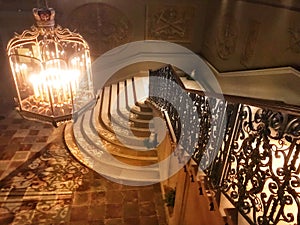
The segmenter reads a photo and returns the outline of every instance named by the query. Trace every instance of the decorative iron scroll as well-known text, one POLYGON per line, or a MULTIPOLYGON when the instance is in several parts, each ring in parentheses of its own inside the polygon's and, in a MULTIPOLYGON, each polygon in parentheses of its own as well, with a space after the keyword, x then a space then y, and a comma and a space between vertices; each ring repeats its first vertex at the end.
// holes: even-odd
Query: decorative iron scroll
POLYGON ((223 137, 222 144, 213 161, 209 167, 205 170, 205 172, 210 181, 211 185, 216 189, 219 189, 225 165, 227 164, 226 162, 228 158, 228 149, 230 145, 233 134, 234 129, 237 115, 240 105, 238 104, 228 103, 227 101, 226 112, 226 123, 225 132, 223 137))
MULTIPOLYGON (((293 225, 300 224, 300 117, 289 113, 283 108, 276 111, 266 108, 262 108, 233 102, 230 100, 226 100, 205 96, 203 92, 184 89, 192 101, 192 105, 184 100, 178 93, 174 94, 173 88, 175 84, 184 88, 177 75, 171 67, 167 66, 156 71, 150 71, 149 99, 158 109, 167 111, 171 120, 172 128, 176 134, 176 138, 183 138, 183 150, 190 155, 205 172, 212 187, 218 192, 222 191, 248 221, 249 223, 262 225, 289 224, 293 225), (185 118, 181 118, 178 112, 186 111, 182 117, 196 110, 198 116, 197 123, 186 124, 199 132, 197 133, 185 133, 181 123, 185 118), (166 80, 171 80, 174 82, 163 82, 157 79, 151 79, 151 77, 161 77, 166 80), (176 109, 167 99, 173 99, 178 107, 176 109), (223 128, 226 135, 220 135, 223 128), (196 140, 195 144, 191 140, 196 140), (219 151, 214 151, 217 147, 219 151)), ((179 162, 184 154, 178 154, 179 162)))
MULTIPOLYGON (((222 130, 221 126, 225 119, 224 115, 226 104, 227 103, 223 100, 206 96, 201 93, 192 92, 185 89, 174 69, 170 65, 155 71, 150 71, 149 99, 161 110, 166 110, 169 115, 174 133, 178 142, 181 146, 185 153, 194 158, 202 169, 208 168, 217 154, 222 138, 219 137, 222 130), (174 86, 179 86, 184 90, 185 94, 180 93, 174 86), (182 129, 184 125, 190 129, 182 129)), ((179 161, 184 161, 180 158, 185 154, 178 154, 179 161)))
POLYGON ((167 111, 169 116, 172 127, 172 129, 175 134, 177 142, 181 147, 177 149, 176 153, 180 162, 185 161, 183 157, 187 154, 192 157, 197 142, 198 128, 197 108, 194 105, 192 100, 186 92, 175 71, 170 65, 167 66, 155 71, 150 71, 150 76, 149 97, 150 101, 156 105, 159 109, 167 111))
POLYGON ((193 158, 197 163, 201 169, 206 169, 211 166, 211 164, 218 153, 219 147, 221 143, 222 139, 221 134, 223 129, 222 124, 224 121, 224 113, 226 109, 226 103, 224 100, 201 95, 200 93, 190 93, 189 94, 197 111, 198 115, 198 119, 199 123, 197 124, 199 132, 197 135, 198 140, 193 153, 193 158))
POLYGON ((300 218, 300 177, 299 179, 300 165, 299 155, 300 149, 300 118, 280 112, 244 105, 240 111, 232 144, 230 150, 229 158, 222 186, 223 191, 250 223, 255 224, 267 225, 272 224, 299 224, 300 218))
POLYGON ((179 139, 180 135, 181 128, 180 127, 180 119, 176 109, 175 108, 170 102, 165 99, 173 99, 175 96, 174 102, 176 101, 181 102, 182 100, 178 93, 174 93, 173 96, 169 96, 171 92, 170 92, 173 88, 175 92, 177 90, 173 87, 178 84, 177 83, 174 77, 174 70, 170 67, 172 66, 167 66, 155 71, 150 71, 149 76, 150 74, 149 93, 149 98, 152 102, 156 104, 158 108, 162 110, 166 110, 168 112, 171 122, 173 130, 175 133, 177 140, 179 139), (173 82, 160 82, 164 79, 171 81, 173 82), (163 79, 155 79, 159 77, 163 79))

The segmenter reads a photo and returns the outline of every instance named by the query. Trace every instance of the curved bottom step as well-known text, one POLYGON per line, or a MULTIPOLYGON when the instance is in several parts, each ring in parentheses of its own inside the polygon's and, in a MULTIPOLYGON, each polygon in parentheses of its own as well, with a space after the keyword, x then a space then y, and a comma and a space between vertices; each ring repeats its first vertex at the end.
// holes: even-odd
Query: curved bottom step
POLYGON ((131 185, 146 185, 160 182, 159 168, 156 164, 143 166, 139 165, 133 166, 120 161, 109 153, 104 149, 98 149, 93 146, 86 141, 83 137, 79 137, 78 131, 74 131, 78 134, 74 136, 73 125, 70 123, 66 125, 64 133, 65 143, 67 147, 73 155, 78 160, 82 163, 95 171, 111 180, 124 184, 131 185))

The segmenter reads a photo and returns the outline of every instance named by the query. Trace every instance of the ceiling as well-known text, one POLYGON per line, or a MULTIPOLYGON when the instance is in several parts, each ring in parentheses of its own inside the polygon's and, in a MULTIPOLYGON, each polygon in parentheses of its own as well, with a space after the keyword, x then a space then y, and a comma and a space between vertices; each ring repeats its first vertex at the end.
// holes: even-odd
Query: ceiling
MULTIPOLYGON (((188 0, 184 1, 178 0, 65 0, 48 0, 48 6, 56 9, 56 24, 75 30, 81 34, 89 43, 93 60, 109 50, 126 43, 143 40, 163 40, 179 44, 191 50, 206 60, 221 74, 236 71, 246 71, 289 66, 300 70, 300 2, 295 0, 188 0)), ((32 14, 32 8, 45 5, 45 1, 33 0, 0 0, 0 71, 3 75, 0 79, 2 85, 12 84, 5 52, 6 44, 15 32, 21 33, 24 29, 28 29, 35 23, 32 14)), ((280 87, 280 80, 286 78, 274 76, 275 88, 280 87)), ((293 88, 294 97, 300 96, 298 89, 293 88)), ((272 84, 271 75, 264 81, 272 84)), ((285 83, 286 90, 290 87, 289 83, 285 83)), ((297 82, 300 82, 297 72, 297 82)), ((238 79, 245 79, 243 75, 238 79)), ((251 82, 255 86, 255 81, 251 82)), ((230 84, 228 89, 232 89, 230 84)))

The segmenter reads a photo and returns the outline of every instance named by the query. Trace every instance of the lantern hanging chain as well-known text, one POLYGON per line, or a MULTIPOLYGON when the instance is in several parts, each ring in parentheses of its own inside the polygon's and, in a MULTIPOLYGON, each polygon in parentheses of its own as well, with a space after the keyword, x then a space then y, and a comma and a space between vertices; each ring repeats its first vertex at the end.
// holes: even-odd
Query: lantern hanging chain
POLYGON ((46 0, 37 0, 37 7, 40 8, 44 8, 49 9, 48 5, 48 1, 46 0), (42 1, 42 5, 41 3, 42 1))

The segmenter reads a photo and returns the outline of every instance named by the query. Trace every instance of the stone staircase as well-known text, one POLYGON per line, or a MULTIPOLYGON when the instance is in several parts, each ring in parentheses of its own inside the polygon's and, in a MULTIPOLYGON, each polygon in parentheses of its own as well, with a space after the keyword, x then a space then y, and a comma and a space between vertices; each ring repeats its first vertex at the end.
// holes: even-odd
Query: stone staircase
POLYGON ((81 162, 102 175, 110 179, 121 183, 133 185, 144 185, 160 182, 160 175, 157 150, 160 146, 152 139, 155 135, 155 129, 152 110, 144 101, 147 96, 147 77, 134 77, 104 87, 99 92, 96 104, 86 110, 73 122, 68 123, 65 128, 64 135, 66 145, 73 155, 81 162))

